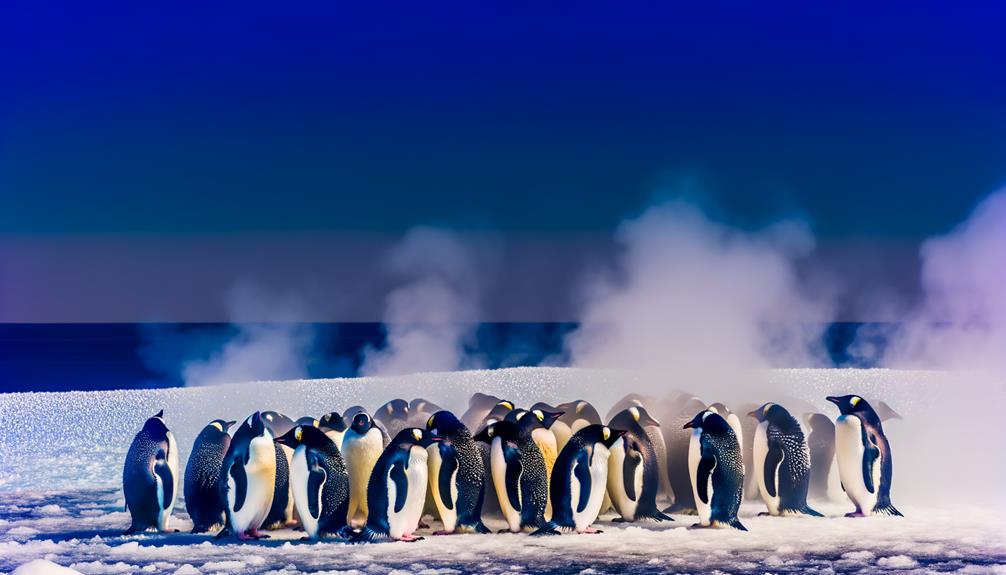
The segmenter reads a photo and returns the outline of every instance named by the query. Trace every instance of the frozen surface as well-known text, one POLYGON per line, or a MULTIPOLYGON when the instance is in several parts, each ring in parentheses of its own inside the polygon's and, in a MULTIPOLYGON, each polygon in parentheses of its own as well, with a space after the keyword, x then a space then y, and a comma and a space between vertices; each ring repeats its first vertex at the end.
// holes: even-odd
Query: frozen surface
MULTIPOLYGON (((852 507, 846 502, 817 503, 826 519, 755 517, 761 506, 748 502, 741 513, 749 532, 684 529, 694 519, 678 515, 672 524, 647 523, 626 527, 600 521, 604 534, 545 538, 511 535, 430 537, 421 542, 350 546, 336 542, 300 543, 298 531, 274 531, 272 541, 253 544, 215 544, 210 537, 184 534, 120 536, 128 521, 120 489, 122 461, 132 436, 147 417, 162 408, 184 451, 205 422, 217 417, 238 418, 255 409, 275 408, 295 416, 321 413, 358 403, 373 408, 391 396, 421 396, 453 409, 462 409, 470 392, 483 389, 523 404, 583 397, 596 403, 603 413, 614 399, 629 391, 656 392, 686 385, 666 383, 660 374, 527 368, 495 371, 415 375, 406 378, 257 383, 208 388, 113 392, 0 395, 0 573, 9 573, 30 560, 45 559, 85 574, 124 573, 182 574, 410 573, 616 573, 620 572, 849 573, 1006 572, 1006 529, 1002 466, 1002 386, 968 376, 922 372, 830 370, 783 370, 751 374, 740 383, 709 383, 696 390, 706 399, 731 402, 800 399, 826 410, 823 395, 848 392, 884 398, 906 417, 888 426, 896 461, 894 501, 907 517, 854 519, 840 517, 852 507), (1000 422, 999 427, 974 424, 975 420, 1000 422), (991 455, 976 462, 974 453, 991 455)), ((177 503, 173 526, 185 530, 189 525, 182 500, 177 503)))

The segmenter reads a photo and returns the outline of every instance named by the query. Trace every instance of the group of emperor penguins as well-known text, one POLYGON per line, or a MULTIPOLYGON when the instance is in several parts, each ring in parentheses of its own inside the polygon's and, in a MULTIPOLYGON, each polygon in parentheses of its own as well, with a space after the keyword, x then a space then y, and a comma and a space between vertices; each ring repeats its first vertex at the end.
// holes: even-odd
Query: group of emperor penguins
MULTIPOLYGON (((289 527, 303 529, 307 539, 334 537, 353 542, 385 540, 415 541, 427 515, 439 520, 443 527, 434 534, 489 533, 482 516, 502 517, 511 533, 530 529, 533 535, 600 532, 591 526, 601 514, 614 512, 615 522, 670 521, 669 513, 699 516, 695 527, 725 527, 746 530, 736 515, 743 499, 761 498, 769 515, 822 515, 808 506, 808 497, 826 497, 832 461, 836 461, 842 488, 856 509, 846 516, 901 515, 891 503, 892 458, 881 420, 899 416, 883 402, 872 403, 855 394, 828 398, 841 412, 836 421, 798 401, 803 423, 780 404, 748 405, 734 412, 721 403, 706 404, 693 395, 681 391, 661 399, 631 393, 612 406, 605 425, 595 407, 583 399, 557 405, 538 403, 525 410, 504 399, 476 392, 460 417, 424 399, 388 401, 372 414, 361 406, 296 420, 274 411, 254 412, 232 431, 236 421, 213 420, 196 437, 184 474, 184 500, 196 534, 223 524, 217 539, 231 534, 243 540, 269 537, 262 530, 289 527), (662 423, 649 413, 660 413, 662 423)), ((126 534, 155 528, 166 532, 179 487, 178 448, 161 412, 148 419, 128 449, 123 474, 125 501, 133 522, 126 534)))

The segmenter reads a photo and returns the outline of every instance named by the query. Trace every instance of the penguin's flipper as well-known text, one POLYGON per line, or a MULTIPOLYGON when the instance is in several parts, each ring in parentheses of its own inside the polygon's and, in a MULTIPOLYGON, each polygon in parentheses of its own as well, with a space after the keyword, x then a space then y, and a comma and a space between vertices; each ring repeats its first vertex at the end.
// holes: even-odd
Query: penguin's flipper
POLYGON ((520 512, 522 508, 521 504, 520 489, 520 480, 523 472, 523 468, 520 459, 520 453, 518 449, 503 442, 503 450, 506 466, 505 486, 510 505, 515 511, 520 512))
POLYGON ((773 442, 769 447, 763 466, 764 482, 767 492, 770 497, 776 497, 778 493, 777 478, 778 469, 784 458, 784 452, 781 446, 777 443, 773 442))
POLYGON ((698 464, 695 480, 696 484, 696 490, 699 497, 702 502, 708 504, 710 500, 710 495, 708 492, 709 479, 716 464, 715 457, 703 454, 698 464))
POLYGON ((161 491, 162 495, 161 508, 167 510, 174 498, 174 490, 175 484, 170 467, 167 462, 167 458, 166 454, 163 450, 159 450, 153 467, 154 473, 160 481, 161 491))
POLYGON ((230 468, 229 473, 235 484, 235 501, 233 511, 237 512, 241 510, 245 502, 247 490, 247 477, 243 463, 240 458, 235 458, 230 468))
POLYGON ((455 509, 452 494, 452 488, 455 474, 458 469, 458 462, 456 450, 452 444, 445 442, 439 442, 439 448, 441 459, 441 464, 438 481, 438 488, 441 499, 446 509, 451 510, 455 509))
POLYGON ((311 516, 316 520, 320 518, 321 514, 321 503, 323 488, 327 480, 327 473, 324 468, 319 465, 318 461, 318 457, 313 450, 309 450, 307 455, 309 475, 307 482, 308 510, 311 516))
POLYGON ((729 526, 742 531, 748 531, 748 529, 741 523, 737 517, 735 517, 730 520, 726 522, 729 526))
POLYGON ((634 449, 628 448, 625 452, 625 456, 622 467, 623 471, 623 484, 625 492, 630 500, 636 501, 637 497, 635 490, 635 483, 636 471, 638 467, 642 462, 642 456, 640 452, 634 449))
POLYGON ((879 501, 873 510, 873 514, 878 515, 883 515, 899 517, 903 517, 903 514, 898 510, 889 502, 882 504, 879 501))
POLYGON ((405 464, 401 461, 396 461, 392 466, 389 475, 390 479, 394 482, 396 490, 394 509, 395 513, 400 513, 404 507, 407 499, 408 491, 408 481, 405 469, 405 464))
POLYGON ((863 456, 863 474, 864 484, 869 493, 875 493, 876 489, 874 484, 873 473, 873 468, 879 457, 880 453, 879 449, 872 445, 866 444, 863 456))
POLYGON ((586 451, 580 450, 574 463, 573 469, 573 473, 578 482, 580 487, 579 498, 576 509, 578 513, 582 513, 588 504, 591 491, 591 478, 589 466, 589 457, 586 451))

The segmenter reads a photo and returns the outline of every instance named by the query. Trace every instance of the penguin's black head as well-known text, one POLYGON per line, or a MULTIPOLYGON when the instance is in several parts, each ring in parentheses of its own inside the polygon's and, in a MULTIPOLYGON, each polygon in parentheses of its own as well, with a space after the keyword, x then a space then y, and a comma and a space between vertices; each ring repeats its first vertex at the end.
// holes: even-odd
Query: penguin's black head
POLYGON ((593 405, 586 401, 582 400, 575 401, 558 405, 557 409, 565 412, 560 419, 564 422, 571 423, 579 419, 583 419, 593 424, 601 424, 602 420, 599 413, 593 405))
POLYGON ((278 436, 284 434, 292 428, 295 424, 293 420, 287 416, 281 413, 275 411, 268 410, 260 412, 264 424, 274 436, 278 436))
POLYGON ((857 395, 846 395, 842 396, 827 396, 826 400, 835 404, 839 409, 842 415, 859 414, 869 414, 876 417, 874 410, 866 400, 857 395))
POLYGON ((500 421, 489 425, 474 437, 475 441, 480 441, 491 444, 494 439, 499 438, 505 441, 513 441, 518 438, 520 431, 516 423, 508 421, 500 421))
POLYGON ((366 413, 367 411, 365 408, 359 405, 355 405, 348 408, 344 411, 342 415, 343 419, 349 422, 352 422, 355 416, 360 413, 366 413))
POLYGON ((471 397, 469 401, 469 408, 478 407, 487 408, 485 407, 490 407, 502 400, 495 396, 479 392, 475 392, 471 397))
POLYGON ((507 400, 503 400, 496 403, 492 408, 486 418, 487 419, 494 419, 498 421, 503 420, 507 414, 515 409, 515 404, 512 402, 507 400))
POLYGON ((725 405, 721 402, 715 402, 709 405, 710 409, 715 411, 725 418, 733 412, 725 405))
POLYGON ((771 402, 767 402, 755 410, 750 411, 747 415, 755 418, 759 422, 769 421, 774 422, 780 418, 781 412, 785 412, 786 415, 789 415, 787 411, 777 404, 771 402))
POLYGON ((358 413, 353 417, 351 427, 357 434, 364 434, 375 426, 374 422, 370 415, 364 412, 358 413))
POLYGON ((299 426, 312 427, 316 428, 320 426, 320 421, 310 416, 304 416, 296 420, 295 425, 299 426))
POLYGON ((413 413, 435 413, 442 410, 442 408, 435 404, 427 400, 420 398, 415 398, 409 404, 409 411, 413 413))
POLYGON ((426 426, 433 436, 444 437, 450 436, 465 428, 464 424, 450 411, 442 410, 433 414, 427 421, 426 426))
POLYGON ((403 399, 392 399, 379 408, 375 415, 380 417, 384 420, 406 419, 409 414, 409 404, 403 399))
POLYGON ((146 420, 143 427, 146 432, 156 437, 165 437, 168 431, 166 424, 163 418, 163 409, 146 420))
POLYGON ((530 430, 538 428, 550 429, 555 422, 563 413, 562 411, 544 411, 540 409, 534 409, 521 415, 518 419, 518 423, 523 429, 530 430))
POLYGON ((532 411, 536 410, 547 411, 555 411, 556 409, 555 407, 547 403, 539 401, 532 405, 530 409, 532 411))
POLYGON ((625 431, 611 428, 600 424, 591 424, 579 430, 576 435, 582 438, 585 443, 590 444, 602 443, 606 448, 611 448, 617 440, 624 435, 625 431))
POLYGON ((406 428, 399 432, 392 443, 403 448, 410 448, 414 446, 425 448, 430 446, 435 442, 441 441, 441 438, 433 436, 429 431, 419 428, 406 428))
POLYGON ((237 421, 228 421, 220 419, 217 419, 210 422, 203 430, 212 430, 213 433, 220 434, 227 434, 230 427, 234 425, 237 421))
POLYGON ((621 411, 615 415, 609 423, 609 426, 620 429, 628 429, 635 425, 642 427, 651 426, 660 426, 659 422, 650 416, 646 410, 640 406, 632 406, 621 411))
POLYGON ((282 436, 276 438, 275 442, 295 449, 300 445, 317 448, 332 442, 319 428, 312 425, 297 425, 282 436))
POLYGON ((529 413, 528 410, 521 408, 516 408, 504 414, 503 420, 506 421, 516 423, 520 422, 527 413, 529 413))
POLYGON ((269 429, 267 425, 266 420, 262 412, 256 411, 246 419, 243 425, 252 433, 249 434, 253 437, 264 435, 269 429))
POLYGON ((701 430, 701 432, 713 435, 724 434, 728 432, 732 432, 732 428, 723 417, 714 411, 710 410, 706 410, 699 413, 691 420, 684 425, 682 429, 692 429, 701 430))
POLYGON ((334 431, 341 432, 347 430, 347 425, 341 414, 337 412, 332 412, 325 415, 320 419, 319 428, 325 431, 334 431))

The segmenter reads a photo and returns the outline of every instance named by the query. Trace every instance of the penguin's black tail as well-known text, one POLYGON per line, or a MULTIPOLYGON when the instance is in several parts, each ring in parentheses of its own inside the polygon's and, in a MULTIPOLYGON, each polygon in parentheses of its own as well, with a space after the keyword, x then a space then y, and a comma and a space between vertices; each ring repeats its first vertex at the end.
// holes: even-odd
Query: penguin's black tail
POLYGON ((823 517, 823 514, 815 510, 808 505, 804 505, 799 511, 801 513, 805 515, 816 517, 823 517))
POLYGON ((543 523, 538 529, 530 534, 532 536, 538 536, 561 535, 560 530, 559 532, 560 526, 553 521, 549 521, 543 523))
POLYGON ((873 509, 873 515, 882 515, 898 517, 903 517, 903 514, 899 511, 889 502, 883 505, 879 504, 873 509))
POLYGON ((735 517, 730 520, 726 522, 729 526, 742 531, 748 531, 748 529, 740 522, 738 518, 735 517))

